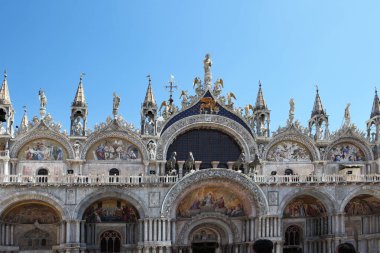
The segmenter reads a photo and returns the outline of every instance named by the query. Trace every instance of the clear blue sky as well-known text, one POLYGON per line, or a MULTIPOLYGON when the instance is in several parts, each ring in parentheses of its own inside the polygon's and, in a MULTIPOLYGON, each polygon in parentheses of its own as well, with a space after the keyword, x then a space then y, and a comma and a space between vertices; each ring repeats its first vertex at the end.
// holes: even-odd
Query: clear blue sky
MULTIPOLYGON (((380 89, 380 1, 321 0, 277 1, 222 1, 218 0, 180 1, 94 1, 58 1, 0 0, 1 15, 0 68, 7 68, 11 96, 16 112, 16 125, 20 124, 23 105, 27 105, 29 118, 38 114, 38 90, 43 87, 48 98, 48 112, 68 129, 71 103, 75 93, 81 72, 85 72, 84 86, 89 108, 89 127, 105 120, 107 116, 112 114, 112 94, 115 90, 121 97, 120 112, 125 119, 139 127, 140 106, 144 98, 147 85, 146 75, 151 73, 154 92, 159 102, 169 97, 165 89, 170 73, 174 75, 181 89, 192 91, 192 81, 195 76, 203 76, 202 60, 207 52, 212 55, 214 80, 221 77, 225 84, 224 92, 231 91, 235 93, 239 106, 255 102, 259 79, 263 82, 264 95, 271 110, 271 131, 285 124, 288 114, 288 100, 294 96, 296 106, 295 117, 306 126, 312 108, 315 95, 315 85, 318 84, 323 103, 330 117, 331 130, 336 130, 341 126, 346 103, 351 102, 351 118, 361 129, 365 130, 365 122, 369 117, 376 84, 380 89)), ((179 104, 178 91, 175 96, 179 104)))

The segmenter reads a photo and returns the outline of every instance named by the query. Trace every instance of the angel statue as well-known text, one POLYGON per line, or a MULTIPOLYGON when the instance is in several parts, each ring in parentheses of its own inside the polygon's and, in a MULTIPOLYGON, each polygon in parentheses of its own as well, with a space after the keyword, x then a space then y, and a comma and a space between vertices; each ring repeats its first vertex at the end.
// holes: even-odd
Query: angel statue
POLYGON ((156 158, 156 148, 157 146, 155 142, 154 141, 150 141, 147 146, 149 152, 149 156, 150 160, 155 160, 156 158))
POLYGON ((193 88, 195 88, 196 93, 199 97, 200 96, 202 95, 204 91, 202 85, 201 79, 199 77, 195 77, 193 83, 193 88))
POLYGON ((167 119, 170 115, 170 105, 165 101, 163 101, 159 109, 160 113, 163 117, 165 119, 167 119), (162 108, 164 108, 164 111, 161 113, 162 108))
POLYGON ((47 98, 43 90, 41 89, 40 88, 39 92, 40 108, 43 109, 41 108, 45 109, 47 104, 47 98))
POLYGON ((235 95, 231 92, 228 92, 227 95, 227 106, 231 108, 233 108, 234 102, 233 104, 232 99, 236 100, 236 99, 235 95))
POLYGON ((118 113, 120 102, 120 98, 116 93, 115 91, 113 94, 113 113, 114 117, 116 117, 118 113))
POLYGON ((222 79, 220 77, 215 83, 213 91, 216 96, 219 96, 221 92, 222 88, 224 88, 224 84, 222 79))
POLYGON ((253 114, 254 110, 254 107, 250 104, 248 104, 244 107, 245 113, 245 119, 249 119, 250 117, 250 110, 251 110, 253 114))
POLYGON ((344 116, 345 120, 345 124, 348 125, 350 122, 350 104, 349 102, 346 106, 344 116))

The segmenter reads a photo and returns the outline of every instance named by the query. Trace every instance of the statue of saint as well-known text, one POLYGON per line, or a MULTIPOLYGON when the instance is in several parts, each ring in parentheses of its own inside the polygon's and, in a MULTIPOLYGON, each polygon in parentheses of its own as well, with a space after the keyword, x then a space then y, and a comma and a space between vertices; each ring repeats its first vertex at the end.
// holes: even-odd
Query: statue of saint
POLYGON ((289 102, 290 107, 289 112, 289 118, 288 122, 291 123, 293 123, 294 117, 294 112, 295 108, 294 110, 295 106, 294 100, 292 97, 289 102))
POLYGON ((211 59, 209 54, 206 54, 204 61, 204 71, 205 73, 209 73, 211 69, 212 63, 211 59))
POLYGON ((350 104, 349 102, 346 106, 344 115, 345 121, 345 123, 349 123, 350 121, 350 104))
POLYGON ((47 102, 47 98, 43 90, 41 89, 40 88, 39 92, 40 108, 46 108, 47 102))
POLYGON ((120 98, 114 91, 113 96, 113 113, 115 117, 118 113, 120 102, 120 98))

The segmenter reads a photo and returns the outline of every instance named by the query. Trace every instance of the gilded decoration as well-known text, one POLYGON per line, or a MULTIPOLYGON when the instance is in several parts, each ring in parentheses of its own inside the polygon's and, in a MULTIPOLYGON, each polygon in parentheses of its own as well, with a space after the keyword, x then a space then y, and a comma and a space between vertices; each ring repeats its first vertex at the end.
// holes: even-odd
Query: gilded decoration
POLYGON ((41 139, 30 142, 23 147, 19 153, 19 159, 23 160, 46 161, 60 161, 66 159, 67 155, 64 149, 58 142, 48 139, 41 139))
POLYGON ((57 213, 51 207, 36 203, 21 205, 11 209, 5 216, 4 221, 8 223, 21 224, 34 224, 36 221, 40 224, 51 224, 59 222, 60 219, 57 213))
POLYGON ((307 148, 303 145, 297 142, 291 141, 284 141, 279 143, 274 146, 268 151, 267 158, 268 161, 279 162, 309 162, 313 159, 311 159, 311 155, 307 148))
POLYGON ((370 195, 361 195, 352 199, 346 206, 344 210, 347 215, 352 215, 350 216, 357 215, 363 215, 380 214, 380 200, 370 195))
POLYGON ((177 215, 180 217, 189 217, 205 212, 216 212, 224 214, 233 217, 243 216, 245 215, 242 203, 240 199, 233 193, 229 191, 224 188, 216 187, 202 187, 195 190, 188 194, 180 203, 177 209, 177 215))
POLYGON ((122 139, 116 138, 107 138, 109 139, 102 140, 96 143, 93 147, 87 154, 87 159, 92 160, 114 160, 135 161, 141 161, 141 155, 138 148, 134 145, 122 139))
POLYGON ((330 150, 327 157, 329 161, 340 162, 346 162, 363 161, 365 160, 365 156, 362 150, 361 150, 356 146, 349 143, 340 143, 340 144, 333 146, 330 150))
POLYGON ((324 216, 327 212, 322 202, 313 197, 309 196, 301 196, 292 200, 286 207, 284 211, 284 217, 290 218, 303 217, 315 217, 324 216))
POLYGON ((83 218, 88 223, 96 223, 119 222, 128 222, 126 223, 136 222, 139 217, 136 209, 129 203, 123 200, 115 199, 104 199, 96 202, 86 209, 84 213, 83 218))

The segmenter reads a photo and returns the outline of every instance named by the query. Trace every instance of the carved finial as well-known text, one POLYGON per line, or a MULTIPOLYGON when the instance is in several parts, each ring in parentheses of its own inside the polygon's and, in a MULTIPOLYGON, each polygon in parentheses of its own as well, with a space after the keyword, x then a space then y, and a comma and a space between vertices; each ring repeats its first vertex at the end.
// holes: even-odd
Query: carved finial
POLYGON ((259 80, 258 84, 259 82, 259 88, 261 88, 262 84, 261 85, 261 80, 259 80))
POLYGON ((315 85, 316 89, 316 93, 319 94, 319 89, 318 85, 315 85))
POLYGON ((146 77, 148 78, 148 83, 150 86, 151 82, 151 75, 149 73, 146 77))
POLYGON ((7 71, 8 70, 4 69, 4 80, 8 79, 7 78, 7 71))
POLYGON ((80 81, 82 81, 84 76, 87 75, 83 72, 81 72, 80 75, 80 81))
POLYGON ((24 113, 27 113, 27 106, 24 105, 23 107, 24 113))
POLYGON ((377 95, 377 87, 375 87, 375 95, 377 95))

